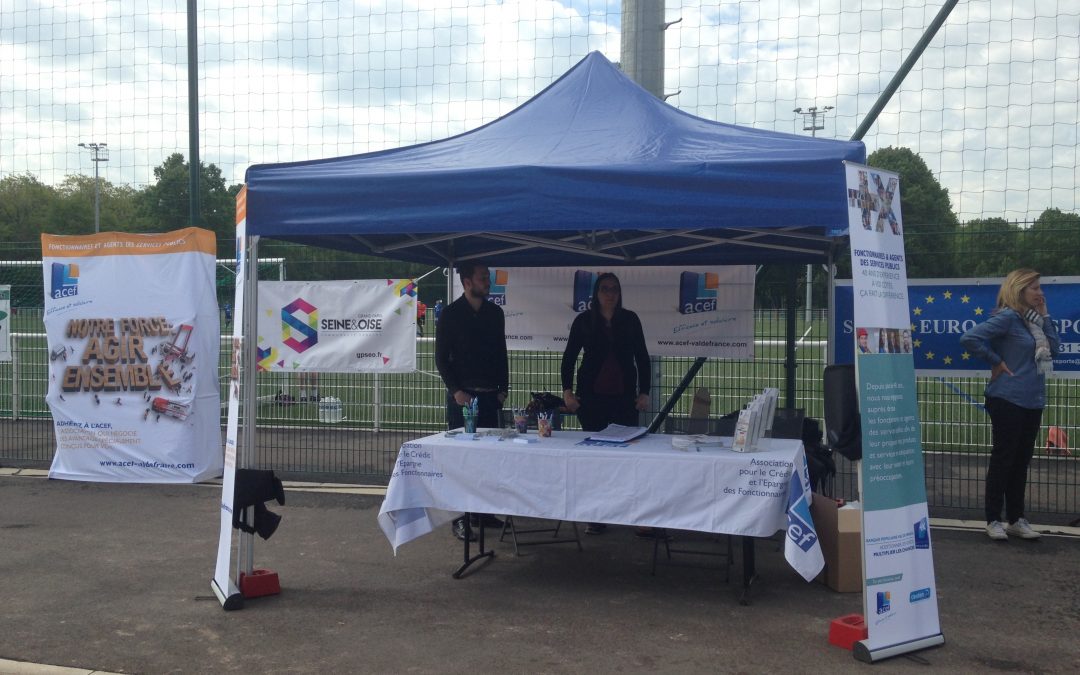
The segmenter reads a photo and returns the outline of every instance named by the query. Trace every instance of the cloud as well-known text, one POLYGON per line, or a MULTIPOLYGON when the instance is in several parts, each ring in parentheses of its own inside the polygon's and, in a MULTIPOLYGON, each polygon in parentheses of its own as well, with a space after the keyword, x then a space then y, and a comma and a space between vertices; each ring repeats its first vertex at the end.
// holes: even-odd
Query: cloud
MULTIPOLYGON (((329 0, 298 3, 293 0, 199 1, 201 159, 219 165, 228 182, 240 182, 249 164, 354 154, 444 138, 495 120, 537 93, 593 49, 619 60, 620 0, 329 0)), ((902 144, 919 153, 946 188, 961 219, 996 216, 1029 221, 1049 206, 1078 211, 1077 146, 1080 15, 1069 0, 971 0, 959 4, 865 138, 868 150, 902 144)), ((78 142, 108 142, 112 155, 102 174, 113 183, 148 184, 154 168, 173 152, 189 153, 185 0, 106 1, 20 0, 0 8, 0 176, 29 172, 48 182, 92 170, 88 156, 77 149, 78 142)), ((936 0, 748 0, 732 3, 669 0, 666 4, 665 87, 670 103, 696 116, 803 135, 803 118, 792 109, 831 106, 817 135, 848 139, 859 125, 941 6, 936 0)))

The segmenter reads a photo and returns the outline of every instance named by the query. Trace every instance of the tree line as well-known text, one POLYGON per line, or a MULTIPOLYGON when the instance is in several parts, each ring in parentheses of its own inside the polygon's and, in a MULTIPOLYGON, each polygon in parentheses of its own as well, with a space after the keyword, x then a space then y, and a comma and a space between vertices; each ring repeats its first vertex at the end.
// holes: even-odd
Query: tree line
MULTIPOLYGON (((953 211, 947 194, 920 156, 909 149, 888 147, 870 154, 867 164, 900 174, 901 206, 909 278, 979 277, 1000 276, 1018 266, 1033 267, 1047 276, 1080 275, 1080 215, 1048 207, 1032 222, 1016 223, 995 216, 961 223, 953 211)), ((28 173, 0 178, 0 240, 8 242, 3 259, 40 259, 39 235, 44 232, 55 234, 90 234, 94 228, 94 178, 86 175, 70 175, 58 185, 47 185, 28 173)), ((155 183, 140 188, 101 180, 100 231, 152 233, 169 231, 189 226, 189 165, 182 154, 174 153, 154 170, 155 183)), ((431 271, 427 267, 355 254, 267 241, 259 255, 285 258, 288 279, 415 277, 431 271)), ((220 169, 213 164, 200 163, 200 226, 216 232, 219 258, 234 257, 235 197, 242 185, 227 185, 220 169)), ((782 307, 789 275, 798 275, 798 298, 804 298, 804 276, 791 266, 765 266, 758 276, 758 300, 761 307, 782 307)), ((420 287, 426 303, 444 295, 445 277, 439 275, 420 287)), ((816 269, 814 306, 825 306, 824 270, 816 269)), ((847 249, 836 252, 839 278, 851 276, 847 249)))
MULTIPOLYGON (((93 176, 71 175, 55 186, 43 183, 33 175, 22 174, 0 178, 0 240, 5 242, 0 260, 40 260, 40 233, 66 235, 93 234, 95 187, 93 176)), ((139 188, 100 180, 100 230, 137 233, 166 232, 190 226, 190 167, 183 154, 174 153, 153 171, 155 183, 139 188)), ((414 278, 431 271, 428 266, 266 240, 260 248, 260 258, 285 258, 285 279, 300 280, 363 278, 414 278)), ((216 233, 218 259, 235 258, 235 199, 243 185, 227 185, 220 169, 212 163, 200 163, 200 212, 198 225, 216 233)), ((33 271, 29 278, 15 270, 0 270, 0 283, 11 283, 19 288, 12 298, 41 298, 36 288, 40 272, 33 271), (17 279, 3 279, 17 273, 17 279)), ((229 275, 219 273, 219 301, 231 300, 232 292, 229 275)), ((432 305, 437 292, 445 286, 445 278, 440 274, 422 292, 430 293, 432 305)), ((267 267, 259 273, 277 278, 277 268, 267 267)))
MULTIPOLYGON (((941 185, 919 155, 907 148, 886 147, 871 153, 867 159, 867 165, 897 173, 900 177, 900 201, 908 279, 999 277, 1018 267, 1032 267, 1046 276, 1080 275, 1080 215, 1048 207, 1033 222, 1017 222, 998 217, 977 219, 961 223, 952 209, 947 189, 941 185)), ((805 303, 805 276, 800 269, 766 265, 758 275, 757 302, 759 307, 785 307, 786 281, 792 274, 796 275, 797 296, 800 306, 805 303)), ((822 308, 827 304, 825 272, 820 266, 814 266, 813 307, 822 308)), ((850 249, 845 245, 836 251, 837 278, 850 278, 850 249)))

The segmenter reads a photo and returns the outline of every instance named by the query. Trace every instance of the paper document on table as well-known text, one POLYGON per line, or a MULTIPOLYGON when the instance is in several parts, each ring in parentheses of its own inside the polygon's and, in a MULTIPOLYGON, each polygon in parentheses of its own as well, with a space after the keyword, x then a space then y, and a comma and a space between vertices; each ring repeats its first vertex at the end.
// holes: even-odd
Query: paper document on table
POLYGON ((699 451, 709 448, 721 448, 725 446, 726 441, 723 437, 703 435, 671 435, 671 444, 674 449, 685 451, 699 451))
POLYGON ((616 424, 609 424, 606 428, 598 432, 590 434, 588 440, 594 441, 613 442, 626 442, 644 436, 648 431, 647 427, 632 427, 616 424))

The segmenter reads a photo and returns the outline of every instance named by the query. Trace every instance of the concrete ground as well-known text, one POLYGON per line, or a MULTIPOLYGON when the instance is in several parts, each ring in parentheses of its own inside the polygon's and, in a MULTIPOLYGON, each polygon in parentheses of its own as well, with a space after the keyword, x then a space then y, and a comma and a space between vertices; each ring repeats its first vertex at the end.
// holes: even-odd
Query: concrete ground
MULTIPOLYGON (((49 481, 38 472, 0 469, 0 672, 242 673, 573 673, 642 672, 685 673, 862 672, 872 668, 826 641, 830 619, 861 611, 859 594, 837 594, 817 583, 805 583, 785 562, 775 540, 757 543, 759 577, 750 607, 738 604, 741 557, 736 555, 729 584, 720 571, 683 565, 703 562, 681 555, 650 576, 652 545, 623 527, 583 539, 583 553, 568 545, 533 547, 516 558, 509 543, 495 544, 496 559, 460 580, 451 579, 462 550, 447 528, 404 546, 396 558, 376 523, 380 490, 288 485, 286 506, 269 505, 284 518, 278 531, 269 541, 255 540, 255 565, 280 573, 281 595, 249 600, 241 611, 224 612, 210 590, 218 532, 219 485, 128 485, 49 481), (53 670, 37 663, 81 670, 53 670)), ((1065 527, 1037 542, 990 542, 977 523, 940 526, 932 530, 944 646, 872 665, 883 672, 977 672, 1072 673, 1080 671, 1080 537, 1065 527)), ((677 532, 681 545, 701 536, 677 532)))

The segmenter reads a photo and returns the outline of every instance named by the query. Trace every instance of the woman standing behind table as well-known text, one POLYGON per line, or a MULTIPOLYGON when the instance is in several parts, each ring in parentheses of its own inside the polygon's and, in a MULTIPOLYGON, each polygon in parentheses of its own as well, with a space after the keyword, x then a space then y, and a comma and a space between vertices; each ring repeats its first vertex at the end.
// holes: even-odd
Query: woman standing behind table
MULTIPOLYGON (((621 286, 617 277, 611 273, 601 273, 595 282, 590 309, 579 314, 572 324, 561 366, 564 404, 570 412, 577 412, 582 429, 586 431, 599 431, 612 423, 638 427, 638 412, 649 408, 650 362, 640 320, 635 313, 622 307, 621 286), (583 348, 584 354, 577 372, 578 384, 576 395, 573 388, 575 363, 583 348)), ((586 534, 601 534, 607 527, 600 523, 588 523, 586 534)))
POLYGON ((598 431, 613 423, 629 426, 638 426, 638 413, 649 406, 650 374, 649 357, 640 321, 636 313, 622 308, 621 285, 613 273, 602 273, 595 282, 590 309, 579 314, 573 322, 561 363, 561 375, 564 401, 568 411, 577 412, 583 431, 598 431), (578 384, 576 394, 573 387, 575 363, 583 348, 584 354, 577 372, 578 384))
POLYGON ((1050 317, 1040 283, 1040 275, 1032 269, 1017 269, 1008 274, 999 291, 996 308, 988 320, 966 332, 959 340, 964 348, 992 365, 991 378, 985 389, 986 407, 992 426, 992 452, 986 478, 985 510, 988 536, 995 540, 1005 540, 1010 535, 1026 539, 1037 539, 1040 535, 1032 529, 1023 511, 1028 465, 1032 457, 1044 407, 1046 378, 1052 371, 1052 359, 1059 352, 1060 338, 1050 317), (1005 509, 1008 526, 1000 521, 1003 504, 1005 509))

